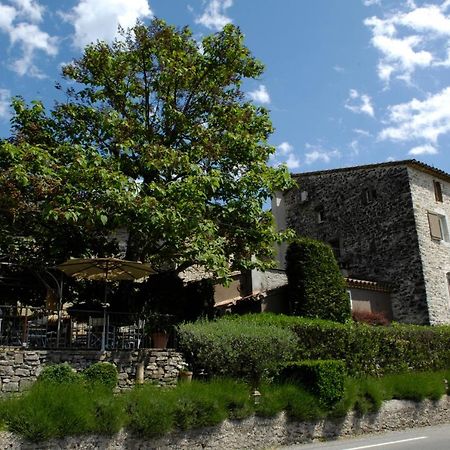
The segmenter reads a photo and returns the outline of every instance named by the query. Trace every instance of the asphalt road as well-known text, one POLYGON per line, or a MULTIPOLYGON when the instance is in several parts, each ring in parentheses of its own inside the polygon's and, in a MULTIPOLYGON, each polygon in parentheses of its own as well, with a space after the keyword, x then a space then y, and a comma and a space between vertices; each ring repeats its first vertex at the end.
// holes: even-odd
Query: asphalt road
POLYGON ((363 437, 344 439, 333 441, 284 447, 279 448, 279 450, 306 450, 315 449, 326 450, 330 449, 335 450, 379 450, 383 449, 394 450, 450 450, 450 425, 442 425, 411 429, 403 431, 399 431, 380 434, 367 435, 363 437))

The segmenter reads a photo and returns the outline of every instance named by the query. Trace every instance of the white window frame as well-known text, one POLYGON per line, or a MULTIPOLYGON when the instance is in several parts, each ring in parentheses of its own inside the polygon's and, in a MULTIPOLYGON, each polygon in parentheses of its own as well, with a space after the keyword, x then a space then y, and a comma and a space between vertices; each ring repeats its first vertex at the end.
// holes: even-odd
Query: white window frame
POLYGON ((450 242, 446 217, 444 215, 434 212, 428 211, 428 218, 431 238, 435 241, 439 241, 450 242), (432 219, 437 218, 439 226, 440 232, 440 236, 433 235, 432 226, 432 219))

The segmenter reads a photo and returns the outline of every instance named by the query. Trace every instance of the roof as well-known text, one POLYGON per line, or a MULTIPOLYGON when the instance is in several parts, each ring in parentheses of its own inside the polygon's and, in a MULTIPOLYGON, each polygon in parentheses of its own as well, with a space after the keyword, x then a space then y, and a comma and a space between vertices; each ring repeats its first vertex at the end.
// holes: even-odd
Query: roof
POLYGON ((341 172, 372 169, 383 167, 387 167, 406 166, 429 174, 442 179, 450 183, 450 174, 442 170, 414 159, 406 160, 387 162, 372 164, 338 168, 333 169, 310 172, 292 174, 293 177, 297 178, 301 177, 322 175, 341 172))
POLYGON ((387 292, 387 293, 391 291, 391 287, 388 283, 378 282, 373 281, 350 278, 346 277, 345 280, 348 288, 353 288, 369 290, 383 292, 387 292))

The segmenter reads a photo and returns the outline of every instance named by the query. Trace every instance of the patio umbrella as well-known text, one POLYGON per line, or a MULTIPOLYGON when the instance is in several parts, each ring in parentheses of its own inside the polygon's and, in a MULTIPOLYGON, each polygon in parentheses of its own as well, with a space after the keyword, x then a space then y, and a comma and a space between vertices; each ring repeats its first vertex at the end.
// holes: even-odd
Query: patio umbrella
MULTIPOLYGON (((97 281, 104 281, 105 285, 104 302, 106 307, 107 293, 107 287, 106 282, 111 281, 128 280, 132 281, 140 279, 156 273, 149 264, 133 261, 124 260, 116 258, 74 258, 66 261, 56 267, 67 275, 76 278, 97 281)), ((102 345, 102 350, 104 350, 104 334, 103 332, 102 345)))
POLYGON ((99 281, 134 280, 140 279, 156 273, 149 264, 143 263, 136 261, 129 261, 116 258, 74 258, 66 261, 56 267, 67 275, 75 278, 99 281))

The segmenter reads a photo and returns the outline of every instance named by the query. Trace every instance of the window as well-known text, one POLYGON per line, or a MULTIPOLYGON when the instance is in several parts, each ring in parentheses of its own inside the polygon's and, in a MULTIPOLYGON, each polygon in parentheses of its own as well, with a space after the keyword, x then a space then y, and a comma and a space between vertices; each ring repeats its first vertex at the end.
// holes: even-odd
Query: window
POLYGON ((336 259, 339 259, 342 255, 342 243, 340 238, 338 238, 331 240, 329 243, 332 248, 334 254, 336 259))
POLYGON ((317 222, 319 223, 323 223, 325 220, 325 212, 323 206, 321 206, 316 209, 317 218, 317 222))
POLYGON ((450 272, 447 272, 446 275, 447 289, 448 287, 449 296, 450 298, 450 272))
POLYGON ((443 202, 442 189, 441 183, 437 181, 433 180, 434 190, 435 196, 435 200, 438 202, 443 202))
POLYGON ((362 201, 364 205, 366 205, 372 202, 377 199, 377 193, 375 189, 364 189, 363 193, 362 194, 362 201))
POLYGON ((428 218, 430 229, 431 238, 437 240, 442 240, 449 241, 448 230, 447 225, 445 217, 434 213, 428 213, 428 218))

